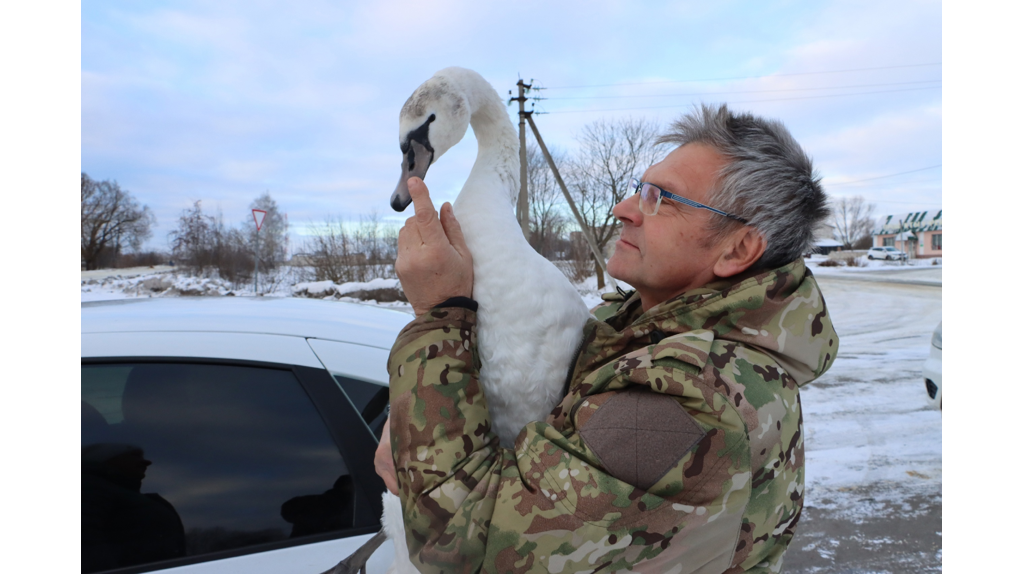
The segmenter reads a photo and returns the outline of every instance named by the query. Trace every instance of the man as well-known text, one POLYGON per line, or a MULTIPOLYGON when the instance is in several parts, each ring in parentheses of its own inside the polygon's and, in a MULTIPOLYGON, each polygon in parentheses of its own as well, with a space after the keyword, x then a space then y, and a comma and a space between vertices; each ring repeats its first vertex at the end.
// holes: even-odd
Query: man
POLYGON ((437 216, 422 181, 409 180, 416 210, 400 233, 397 271, 417 317, 398 337, 389 360, 392 406, 390 427, 378 451, 378 472, 402 499, 412 561, 424 572, 559 572, 631 570, 645 572, 778 572, 803 506, 803 429, 798 386, 819 377, 833 362, 839 344, 817 285, 800 257, 816 225, 827 213, 824 194, 806 155, 781 124, 705 105, 679 121, 658 141, 679 146, 645 173, 634 194, 613 208, 623 228, 607 270, 636 289, 631 293, 607 295, 585 327, 583 346, 567 380, 566 396, 545 421, 526 425, 512 450, 499 448, 478 382, 471 258, 448 203, 437 216))

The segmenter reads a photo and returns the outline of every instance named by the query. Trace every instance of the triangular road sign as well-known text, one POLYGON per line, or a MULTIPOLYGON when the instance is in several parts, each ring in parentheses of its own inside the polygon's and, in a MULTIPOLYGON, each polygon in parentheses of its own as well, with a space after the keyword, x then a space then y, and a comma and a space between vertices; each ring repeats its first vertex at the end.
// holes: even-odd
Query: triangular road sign
POLYGON ((260 230, 264 220, 267 212, 263 210, 257 209, 252 209, 253 216, 257 227, 258 232, 260 230))

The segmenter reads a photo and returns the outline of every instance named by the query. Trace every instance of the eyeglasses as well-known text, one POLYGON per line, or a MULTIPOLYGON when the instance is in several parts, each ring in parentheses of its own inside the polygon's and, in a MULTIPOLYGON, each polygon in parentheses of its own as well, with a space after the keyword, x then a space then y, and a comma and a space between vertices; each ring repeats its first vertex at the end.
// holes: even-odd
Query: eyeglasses
POLYGON ((722 216, 730 218, 745 224, 749 224, 748 220, 740 217, 669 192, 649 182, 642 182, 635 178, 631 178, 630 183, 635 193, 640 193, 640 210, 644 215, 651 216, 656 215, 663 196, 693 208, 705 209, 722 216))

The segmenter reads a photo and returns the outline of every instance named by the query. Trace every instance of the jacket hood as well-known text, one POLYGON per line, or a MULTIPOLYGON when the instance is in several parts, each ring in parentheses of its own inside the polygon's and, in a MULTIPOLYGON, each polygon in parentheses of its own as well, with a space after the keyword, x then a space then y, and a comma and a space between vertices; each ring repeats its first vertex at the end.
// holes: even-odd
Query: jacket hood
POLYGON ((826 372, 835 359, 838 341, 822 295, 813 275, 800 258, 790 264, 745 278, 719 281, 684 293, 637 316, 640 306, 639 295, 634 292, 607 322, 613 326, 624 323, 633 317, 632 326, 651 325, 668 336, 697 331, 712 332, 715 339, 733 341, 759 350, 771 356, 802 386, 826 372))

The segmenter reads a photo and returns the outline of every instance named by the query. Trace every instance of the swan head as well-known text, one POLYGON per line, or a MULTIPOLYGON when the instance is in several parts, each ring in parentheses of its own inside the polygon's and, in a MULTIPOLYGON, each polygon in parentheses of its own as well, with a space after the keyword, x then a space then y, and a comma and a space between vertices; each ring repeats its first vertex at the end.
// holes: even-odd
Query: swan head
POLYGON ((411 202, 407 182, 410 177, 424 177, 429 167, 449 149, 458 143, 466 133, 470 124, 471 111, 468 99, 454 80, 446 74, 451 68, 439 72, 415 90, 403 106, 400 115, 399 143, 403 156, 401 178, 391 198, 391 207, 401 213, 411 202))

